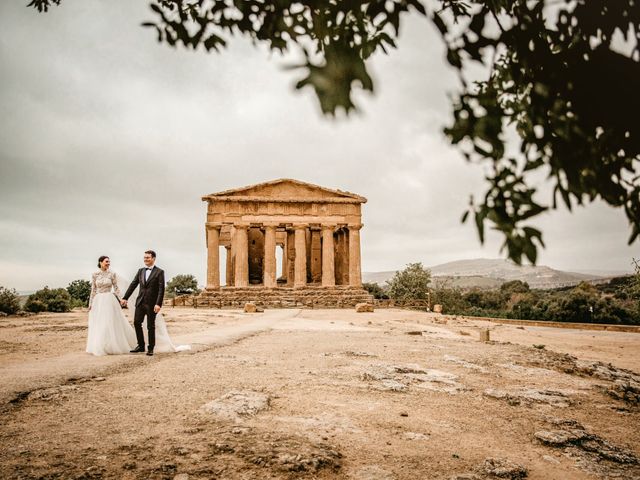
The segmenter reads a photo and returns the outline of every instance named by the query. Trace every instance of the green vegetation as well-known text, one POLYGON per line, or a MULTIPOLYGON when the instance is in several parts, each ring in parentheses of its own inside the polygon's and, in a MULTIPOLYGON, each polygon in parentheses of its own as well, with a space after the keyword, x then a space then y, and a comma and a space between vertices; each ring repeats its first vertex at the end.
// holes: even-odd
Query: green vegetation
POLYGON ((599 286, 582 283, 572 288, 548 290, 523 290, 521 286, 515 290, 505 284, 498 290, 477 290, 463 291, 459 289, 437 289, 433 291, 432 302, 443 304, 444 313, 475 316, 568 322, 620 324, 640 324, 640 312, 637 299, 631 298, 627 292, 630 281, 628 277, 621 277, 599 286))
POLYGON ((408 264, 404 270, 396 272, 393 278, 387 281, 387 288, 389 297, 398 300, 424 300, 428 299, 429 293, 429 284, 431 281, 431 274, 430 270, 424 268, 420 262, 408 264))
POLYGON ((25 305, 25 310, 35 313, 47 311, 48 312, 68 312, 72 307, 72 297, 66 289, 62 288, 51 289, 46 286, 44 288, 29 296, 25 305))
POLYGON ((180 295, 191 295, 199 293, 200 291, 197 284, 197 280, 194 275, 188 274, 181 274, 172 278, 167 285, 166 291, 168 298, 173 298, 180 295))
MULTIPOLYGON (((633 276, 615 278, 605 284, 595 286, 584 282, 574 287, 548 290, 531 290, 527 283, 518 280, 507 282, 497 289, 469 289, 451 288, 446 282, 430 290, 429 285, 431 278, 429 270, 424 269, 420 263, 409 264, 403 271, 397 273, 385 288, 368 286, 367 290, 377 298, 383 298, 385 294, 396 300, 415 300, 427 298, 427 291, 431 296, 431 304, 442 304, 444 313, 458 315, 566 322, 619 324, 640 324, 640 272, 633 276)), ((640 270, 636 263, 636 271, 640 270)))
POLYGON ((17 313, 20 309, 20 305, 18 293, 15 289, 10 289, 0 286, 0 312, 2 312, 9 315, 17 313))
POLYGON ((66 289, 71 297, 72 301, 72 308, 77 307, 88 307, 91 291, 91 285, 89 281, 82 279, 78 280, 74 280, 68 285, 66 289))
POLYGON ((374 297, 374 299, 389 299, 389 296, 383 287, 382 287, 376 283, 368 283, 366 282, 362 284, 364 289, 374 297))

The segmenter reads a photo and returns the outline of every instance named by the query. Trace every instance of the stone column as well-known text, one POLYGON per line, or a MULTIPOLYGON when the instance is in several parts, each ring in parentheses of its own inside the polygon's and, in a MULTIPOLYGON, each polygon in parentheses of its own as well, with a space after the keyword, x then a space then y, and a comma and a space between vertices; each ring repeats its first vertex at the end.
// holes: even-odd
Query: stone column
POLYGON ((264 259, 263 283, 264 287, 272 288, 276 287, 276 225, 265 225, 264 259))
POLYGON ((226 252, 226 286, 231 286, 234 284, 233 275, 234 275, 233 270, 232 253, 231 249, 231 245, 225 246, 226 252))
POLYGON ((249 225, 235 224, 234 226, 236 230, 235 237, 235 273, 234 278, 236 287, 244 287, 248 286, 248 229, 249 225))
POLYGON ((363 225, 348 225, 349 233, 349 286, 362 287, 361 270, 360 235, 360 230, 363 225))
POLYGON ((334 231, 335 225, 322 225, 322 286, 330 287, 335 285, 335 268, 334 245, 334 231))
POLYGON ((294 283, 294 287, 305 287, 307 278, 306 257, 306 231, 307 225, 294 225, 295 233, 295 262, 294 283))
POLYGON ((282 245, 283 252, 282 253, 282 264, 281 268, 282 272, 281 278, 286 281, 288 277, 288 261, 287 252, 286 233, 285 235, 285 240, 283 244, 282 245))
POLYGON ((315 227, 311 229, 310 254, 310 263, 311 281, 314 283, 320 283, 322 276, 322 261, 321 232, 319 228, 315 227))
POLYGON ((287 230, 287 286, 291 287, 294 285, 295 269, 295 259, 296 255, 295 250, 295 238, 294 231, 290 230, 287 230))
POLYGON ((220 274, 219 251, 219 240, 221 224, 215 224, 207 223, 206 226, 208 255, 207 268, 207 282, 206 289, 218 289, 220 286, 220 274))

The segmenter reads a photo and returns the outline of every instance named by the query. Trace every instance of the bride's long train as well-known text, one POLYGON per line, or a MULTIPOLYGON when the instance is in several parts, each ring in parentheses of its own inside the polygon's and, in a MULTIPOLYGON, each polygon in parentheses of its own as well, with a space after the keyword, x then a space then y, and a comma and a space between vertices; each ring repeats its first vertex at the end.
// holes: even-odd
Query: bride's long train
POLYGON ((133 328, 124 315, 116 296, 112 293, 97 293, 93 299, 89 314, 86 352, 99 356, 128 353, 136 344, 136 336, 133 328))
MULTIPOLYGON (((94 298, 89 312, 87 341, 86 352, 97 356, 129 353, 136 346, 137 342, 133 322, 133 317, 135 309, 136 292, 131 296, 128 303, 133 308, 122 309, 115 293, 97 293, 94 298)), ((162 313, 157 313, 155 324, 156 342, 153 352, 178 352, 192 349, 190 345, 175 345, 171 339, 162 313)), ((126 291, 127 282, 118 275, 118 285, 121 291, 126 291)), ((147 323, 145 319, 142 326, 145 338, 145 344, 148 345, 147 323)))

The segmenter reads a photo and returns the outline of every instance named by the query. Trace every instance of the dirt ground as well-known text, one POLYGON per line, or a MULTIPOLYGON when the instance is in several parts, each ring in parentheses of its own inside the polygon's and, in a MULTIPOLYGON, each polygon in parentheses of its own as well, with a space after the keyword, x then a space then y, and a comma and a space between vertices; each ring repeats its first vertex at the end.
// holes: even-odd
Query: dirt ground
POLYGON ((62 478, 165 479, 291 479, 298 478, 380 480, 525 478, 546 479, 640 478, 640 374, 640 334, 492 324, 403 310, 379 310, 370 314, 346 310, 270 310, 256 315, 227 310, 165 309, 165 317, 175 343, 192 344, 192 351, 168 354, 95 357, 84 353, 87 312, 0 318, 0 479, 62 478), (480 327, 490 327, 491 342, 478 342, 480 327))

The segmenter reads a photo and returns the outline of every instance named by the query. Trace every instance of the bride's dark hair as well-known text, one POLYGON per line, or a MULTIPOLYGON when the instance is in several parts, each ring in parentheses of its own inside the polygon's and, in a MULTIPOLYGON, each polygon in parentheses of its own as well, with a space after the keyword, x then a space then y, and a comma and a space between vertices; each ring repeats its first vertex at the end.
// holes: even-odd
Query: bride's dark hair
POLYGON ((101 268, 101 263, 106 259, 110 257, 106 256, 100 256, 98 260, 98 267, 101 268))

